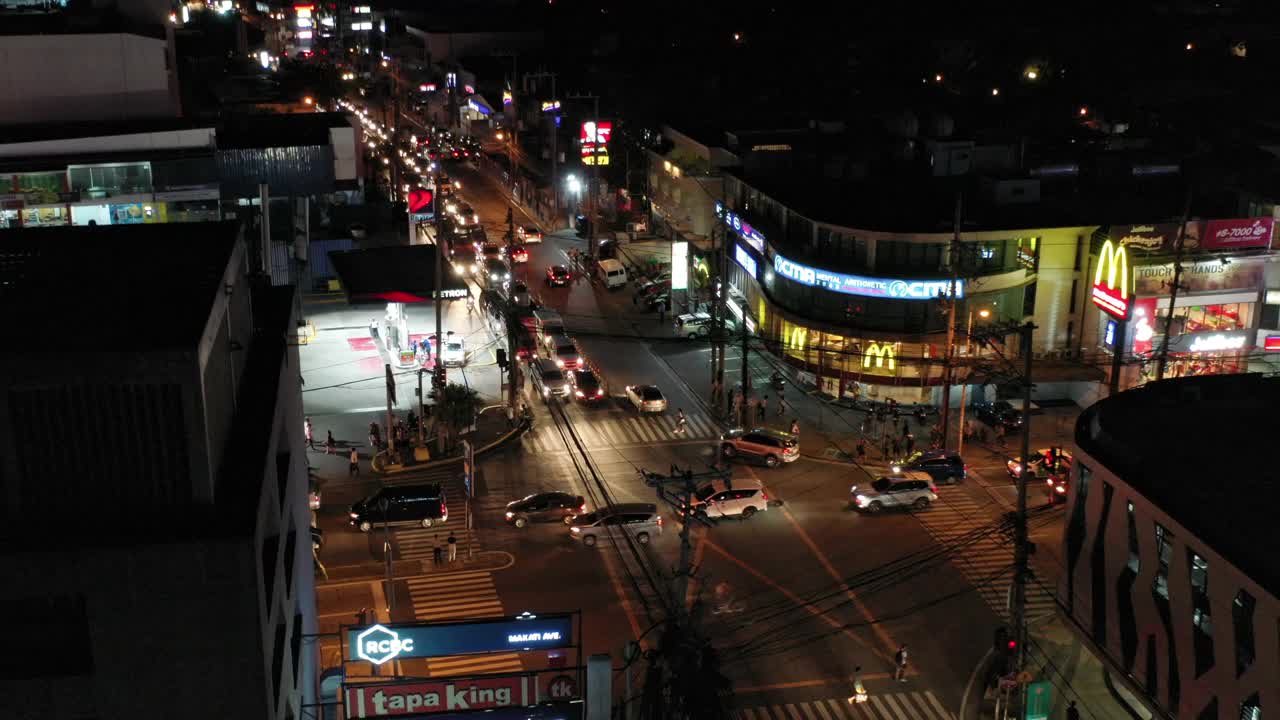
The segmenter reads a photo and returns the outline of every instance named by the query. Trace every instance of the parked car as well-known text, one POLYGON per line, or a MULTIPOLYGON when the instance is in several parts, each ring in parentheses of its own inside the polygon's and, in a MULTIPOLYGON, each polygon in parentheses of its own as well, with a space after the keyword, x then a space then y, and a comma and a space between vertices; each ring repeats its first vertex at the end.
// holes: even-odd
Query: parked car
MULTIPOLYGON (((716 326, 710 314, 704 311, 676 316, 673 324, 677 335, 691 339, 695 339, 712 336, 716 326)), ((736 329, 736 324, 733 317, 726 317, 724 323, 726 332, 733 333, 736 329)))
POLYGON ((568 286, 572 279, 572 275, 568 269, 561 265, 554 265, 547 269, 546 278, 546 282, 549 286, 556 287, 568 286))
POLYGON ((739 457, 761 461, 768 467, 776 467, 784 462, 792 462, 799 458, 799 441, 792 434, 768 428, 759 428, 749 431, 739 428, 727 431, 720 437, 720 453, 727 458, 739 457))
POLYGON ((568 399, 570 391, 569 383, 563 371, 550 359, 540 358, 533 361, 530 365, 530 373, 533 385, 540 395, 549 402, 552 397, 568 399))
POLYGON ((967 473, 967 467, 958 452, 950 450, 925 450, 915 452, 903 459, 893 463, 891 469, 896 475, 905 471, 921 471, 927 473, 937 483, 953 483, 965 480, 967 473))
POLYGON ((450 331, 446 335, 443 345, 438 345, 437 350, 442 364, 446 367, 455 366, 460 367, 465 365, 466 359, 465 347, 463 338, 450 331))
POLYGON ((522 499, 508 503, 506 507, 505 521, 521 529, 530 523, 555 522, 571 523, 574 516, 585 513, 585 502, 583 497, 561 492, 552 491, 532 494, 522 499))
POLYGON ((668 403, 660 389, 655 385, 629 385, 624 388, 627 398, 639 413, 661 413, 667 411, 668 403))
POLYGON ((731 489, 719 489, 713 485, 707 485, 695 492, 690 503, 690 508, 693 513, 713 518, 731 517, 738 516, 745 519, 768 509, 769 497, 761 486, 735 487, 731 489))
POLYGON ((543 240, 543 234, 536 226, 524 226, 517 228, 517 235, 525 244, 536 243, 541 243, 543 240))
POLYGON ((850 499, 857 508, 873 513, 879 513, 884 510, 894 508, 922 510, 937 499, 937 490, 928 474, 920 471, 906 471, 896 475, 879 477, 867 486, 853 485, 850 489, 850 499))
POLYGON ((570 382, 574 389, 573 396, 581 402, 588 403, 598 402, 604 400, 606 396, 605 388, 596 373, 590 369, 582 367, 569 374, 570 382))
POLYGON ((621 536, 625 534, 631 537, 640 544, 647 544, 653 535, 661 534, 663 522, 655 504, 639 503, 622 503, 574 517, 569 528, 571 538, 582 542, 585 546, 592 547, 600 542, 625 541, 621 536))
POLYGON ((433 524, 447 522, 448 512, 445 494, 439 483, 427 483, 418 485, 404 485, 385 487, 352 505, 349 510, 350 524, 363 532, 369 532, 375 525, 385 523, 392 525, 414 524, 430 528, 433 524))
POLYGON ((1007 433, 1011 433, 1020 429, 1022 425, 1022 412, 1006 401, 997 401, 992 403, 979 403, 974 406, 975 413, 979 420, 993 428, 1004 427, 1007 433))

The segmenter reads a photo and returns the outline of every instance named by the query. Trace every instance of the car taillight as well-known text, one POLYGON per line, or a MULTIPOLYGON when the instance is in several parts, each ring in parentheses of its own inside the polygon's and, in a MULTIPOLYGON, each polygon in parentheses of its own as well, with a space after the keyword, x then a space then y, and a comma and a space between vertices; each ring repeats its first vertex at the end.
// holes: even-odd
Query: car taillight
POLYGON ((936 494, 938 491, 937 487, 935 485, 931 485, 930 488, 931 492, 936 494))
POLYGON ((769 498, 767 494, 767 493, 762 492, 761 495, 762 500, 763 500, 767 501, 769 498))
POLYGON ((580 513, 585 513, 585 503, 582 503, 579 507, 578 509, 580 513))

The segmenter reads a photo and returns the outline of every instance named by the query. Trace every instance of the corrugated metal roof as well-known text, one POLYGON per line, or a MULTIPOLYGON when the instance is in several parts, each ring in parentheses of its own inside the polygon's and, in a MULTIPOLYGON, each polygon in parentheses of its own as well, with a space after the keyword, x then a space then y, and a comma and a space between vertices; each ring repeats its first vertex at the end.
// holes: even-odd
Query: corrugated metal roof
POLYGON ((326 144, 311 146, 277 147, 219 150, 217 154, 218 173, 224 194, 247 196, 257 194, 259 184, 267 183, 273 196, 329 193, 333 191, 335 180, 333 150, 327 143, 326 137, 326 144))

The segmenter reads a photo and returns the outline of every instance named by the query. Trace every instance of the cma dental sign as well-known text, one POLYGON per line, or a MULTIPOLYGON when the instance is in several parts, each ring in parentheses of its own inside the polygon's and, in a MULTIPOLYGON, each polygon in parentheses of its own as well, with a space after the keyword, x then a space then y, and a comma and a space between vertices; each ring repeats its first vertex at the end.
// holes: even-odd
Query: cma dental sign
MULTIPOLYGON (((774 255, 774 270, 777 274, 802 284, 851 295, 907 300, 932 300, 949 294, 951 280, 904 280, 868 277, 838 273, 801 264, 790 260, 780 255, 774 255)), ((964 297, 964 280, 958 278, 955 282, 955 295, 960 298, 964 297)))

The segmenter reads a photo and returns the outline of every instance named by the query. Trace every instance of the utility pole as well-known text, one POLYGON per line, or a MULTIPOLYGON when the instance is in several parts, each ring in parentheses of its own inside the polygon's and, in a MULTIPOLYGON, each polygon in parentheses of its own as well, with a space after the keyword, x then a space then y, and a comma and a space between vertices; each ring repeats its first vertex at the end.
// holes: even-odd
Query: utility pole
POLYGON ((444 422, 439 412, 443 398, 446 378, 440 354, 444 347, 443 328, 443 247, 441 241, 441 228, 438 212, 438 197, 433 193, 433 216, 436 224, 435 243, 435 306, 436 346, 435 350, 432 383, 435 394, 437 445, 437 454, 442 457, 445 450, 444 422))
POLYGON ((1163 379, 1167 365, 1168 347, 1173 316, 1179 290, 1182 271, 1182 259, 1185 241, 1185 228, 1189 219, 1191 203, 1191 190, 1188 186, 1182 217, 1177 230, 1175 241, 1175 253, 1173 263, 1173 275, 1170 294, 1169 310, 1165 318, 1162 337, 1158 354, 1155 380, 1159 381, 1163 379))
POLYGON ((749 358, 749 337, 747 333, 745 321, 741 328, 741 380, 743 395, 740 405, 740 427, 747 430, 752 426, 748 423, 750 408, 748 400, 751 392, 750 379, 748 362, 749 358))
POLYGON ((1015 525, 1015 566, 1013 608, 1012 616, 1014 637, 1017 641, 1017 670, 1023 669, 1026 661, 1026 607, 1029 557, 1031 550, 1028 540, 1027 523, 1027 496, 1029 479, 1032 475, 1029 468, 1031 424, 1032 370, 1032 337, 1035 326, 1028 321, 1019 328, 1021 342, 1019 347, 1023 357, 1023 397, 1021 451, 1020 457, 1021 469, 1017 478, 1017 507, 1015 525))
POLYGON ((595 237, 597 231, 596 222, 596 196, 598 183, 599 137, 598 125, 599 121, 599 96, 594 94, 579 94, 566 96, 569 99, 593 101, 593 110, 591 122, 595 129, 595 136, 588 139, 592 144, 590 185, 588 191, 588 235, 587 239, 588 251, 588 256, 593 259, 598 256, 598 249, 595 237))
MULTIPOLYGON (((553 216, 558 216, 559 210, 558 154, 557 144, 558 140, 558 124, 559 110, 552 109, 551 134, 551 169, 553 197, 553 216)), ((549 78, 551 82, 551 103, 559 102, 556 93, 556 85, 557 73, 538 72, 536 73, 528 73, 526 77, 537 79, 549 78)))
POLYGON ((945 352, 945 360, 943 372, 943 392, 941 402, 941 436, 943 449, 947 448, 949 441, 949 428, 950 398, 952 380, 957 309, 957 290, 961 249, 960 235, 961 225, 962 195, 957 190, 954 213, 953 236, 949 252, 951 274, 948 289, 948 295, 945 301, 948 313, 945 352))
MULTIPOLYGON (((718 399, 713 391, 711 400, 719 412, 719 403, 724 403, 727 395, 724 391, 727 330, 725 326, 727 319, 728 283, 729 258, 730 252, 727 193, 727 186, 722 179, 720 226, 721 230, 720 255, 717 272, 718 278, 713 286, 719 297, 713 298, 711 306, 713 322, 712 326, 715 330, 716 336, 711 346, 712 351, 711 366, 713 386, 721 388, 721 395, 718 399)), ((747 309, 743 307, 744 315, 747 309)))

